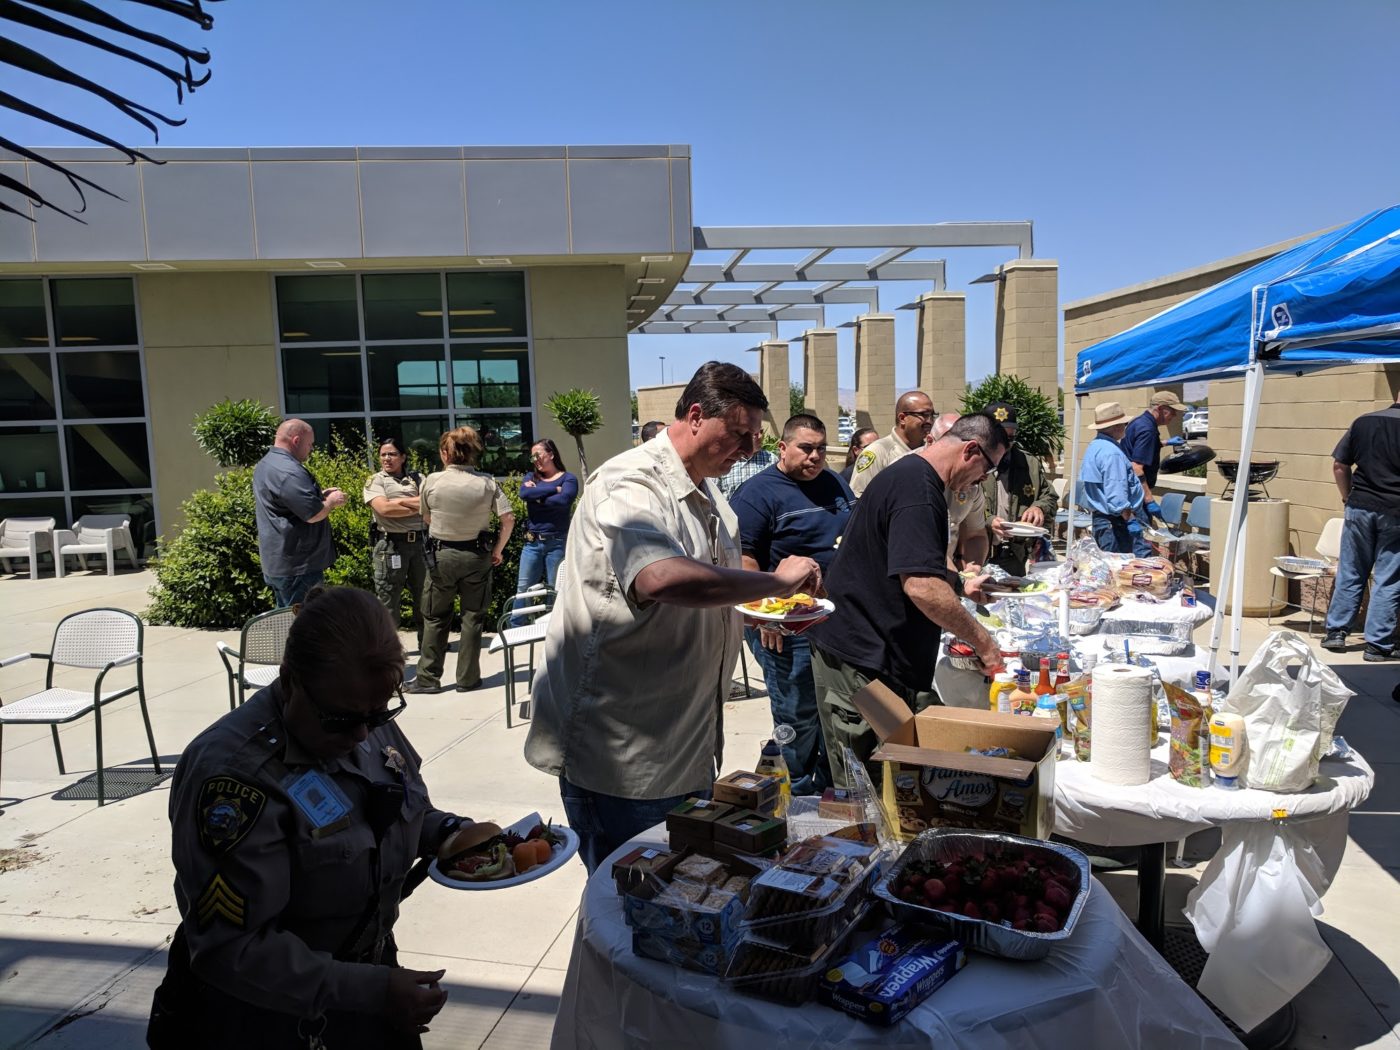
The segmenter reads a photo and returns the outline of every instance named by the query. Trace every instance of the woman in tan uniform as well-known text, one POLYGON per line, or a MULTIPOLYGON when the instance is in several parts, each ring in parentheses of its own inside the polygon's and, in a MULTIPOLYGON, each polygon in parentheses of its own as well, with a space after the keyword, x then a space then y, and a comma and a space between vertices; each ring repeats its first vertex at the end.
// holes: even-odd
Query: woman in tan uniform
POLYGON ((445 470, 428 475, 420 488, 420 509, 436 553, 435 564, 430 564, 423 595, 424 633, 416 678, 409 691, 417 693, 438 693, 446 656, 454 599, 461 598, 462 628, 456 673, 457 691, 468 691, 480 685, 479 653, 483 622, 491 597, 491 569, 500 564, 515 521, 506 495, 492 477, 476 469, 484 447, 475 429, 464 426, 444 433, 440 440, 440 454, 445 470), (493 510, 502 525, 494 539, 489 527, 493 510))

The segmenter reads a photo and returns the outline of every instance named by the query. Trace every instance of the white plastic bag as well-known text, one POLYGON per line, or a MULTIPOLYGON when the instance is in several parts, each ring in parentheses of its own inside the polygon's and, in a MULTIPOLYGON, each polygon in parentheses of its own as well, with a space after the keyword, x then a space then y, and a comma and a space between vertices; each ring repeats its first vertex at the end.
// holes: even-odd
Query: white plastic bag
POLYGON ((1287 793, 1308 791, 1317 776, 1320 759, 1329 747, 1337 723, 1349 698, 1354 695, 1330 668, 1319 661, 1308 644, 1293 632, 1280 631, 1270 634, 1230 690, 1220 709, 1241 715, 1246 723, 1247 755, 1244 782, 1248 787, 1287 793))

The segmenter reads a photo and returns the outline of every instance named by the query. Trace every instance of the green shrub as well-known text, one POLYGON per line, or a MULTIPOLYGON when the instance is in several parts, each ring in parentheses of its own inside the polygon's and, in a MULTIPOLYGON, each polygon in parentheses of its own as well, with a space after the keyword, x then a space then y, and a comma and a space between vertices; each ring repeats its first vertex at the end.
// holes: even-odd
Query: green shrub
POLYGON ((1018 429, 1017 444, 1029 455, 1044 458, 1059 455, 1063 451, 1065 435, 1064 427, 1060 420, 1055 401, 1015 375, 990 375, 975 387, 968 387, 961 396, 963 414, 979 412, 991 402, 1003 401, 1016 406, 1018 413, 1018 429))
POLYGON ((225 399, 194 418, 193 433, 200 447, 217 461, 222 468, 254 466, 273 443, 279 419, 275 412, 253 399, 236 400, 225 399))
POLYGON ((158 581, 149 593, 153 600, 145 615, 151 623, 202 629, 223 629, 241 626, 249 617, 274 607, 271 592, 264 584, 259 561, 251 467, 228 470, 217 477, 214 490, 197 490, 181 507, 187 524, 173 540, 161 539, 150 565, 158 581))
MULTIPOLYGON (((502 613, 508 610, 510 599, 516 592, 520 558, 528 525, 528 517, 526 505, 519 495, 521 476, 513 475, 502 480, 501 485, 511 504, 515 519, 513 533, 504 550, 502 564, 494 569, 492 575, 492 593, 485 626, 486 631, 494 631, 502 613)), ((499 521, 493 519, 493 527, 499 529, 499 521)))

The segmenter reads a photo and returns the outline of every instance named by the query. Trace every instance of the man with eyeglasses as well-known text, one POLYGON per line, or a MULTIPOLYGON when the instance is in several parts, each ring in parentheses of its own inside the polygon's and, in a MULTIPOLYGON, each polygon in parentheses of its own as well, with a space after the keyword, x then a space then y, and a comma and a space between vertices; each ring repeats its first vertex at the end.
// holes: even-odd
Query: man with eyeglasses
MULTIPOLYGON (((949 520, 948 565, 954 574, 949 578, 956 592, 961 593, 961 572, 979 574, 989 554, 990 546, 986 533, 987 518, 985 497, 980 484, 960 489, 949 489, 946 493, 949 520)), ((955 411, 937 416, 928 439, 930 444, 942 438, 961 417, 955 411)))
POLYGON ((525 746, 526 761, 558 779, 569 826, 581 836, 580 855, 590 873, 617 847, 660 821, 687 796, 709 796, 722 752, 722 711, 741 642, 741 621, 735 604, 819 588, 822 576, 815 560, 799 556, 784 557, 769 574, 742 568, 736 515, 713 481, 758 447, 766 399, 756 382, 738 365, 708 361, 682 391, 672 424, 650 441, 619 454, 589 474, 571 524, 561 586, 546 634, 543 660, 532 687, 533 716, 525 746))
POLYGON ((850 483, 854 496, 861 497, 873 478, 895 461, 922 447, 931 431, 937 414, 928 395, 915 389, 901 395, 896 402, 896 421, 890 433, 874 442, 857 457, 850 483))
MULTIPOLYGON (((823 421, 807 413, 791 416, 784 424, 777 462, 744 485, 731 501, 739 521, 743 567, 768 572, 786 556, 797 555, 813 558, 824 572, 829 568, 855 501, 849 487, 839 475, 826 468, 827 432, 823 421)), ((809 640, 802 634, 790 634, 769 623, 745 627, 745 640, 762 669, 774 724, 791 725, 797 736, 783 750, 795 794, 819 794, 831 784, 829 763, 823 750, 809 640)))
MULTIPOLYGON (((1009 442, 999 423, 978 413, 958 420, 943 437, 884 469, 856 505, 825 583, 835 610, 829 618, 809 630, 821 725, 835 785, 852 787, 843 749, 849 746, 879 784, 880 770, 868 762, 878 740, 852 701, 855 694, 876 679, 900 696, 913 713, 938 701, 931 688, 942 632, 946 630, 973 647, 990 676, 1003 666, 998 644, 964 607, 950 584, 946 553, 950 526, 945 492, 972 489, 996 467, 1009 442)), ((986 600, 980 589, 986 577, 977 577, 963 586, 973 600, 986 600)))
POLYGON ((374 596, 356 588, 313 588, 290 627, 278 680, 196 737, 181 755, 172 783, 170 803, 176 900, 182 919, 171 945, 167 973, 153 1004, 147 1042, 155 1049, 327 1046, 344 1050, 418 1050, 426 1027, 446 1001, 442 972, 400 968, 393 933, 401 902, 462 817, 432 807, 418 755, 395 720, 407 705, 400 693, 405 659, 396 624, 374 596))

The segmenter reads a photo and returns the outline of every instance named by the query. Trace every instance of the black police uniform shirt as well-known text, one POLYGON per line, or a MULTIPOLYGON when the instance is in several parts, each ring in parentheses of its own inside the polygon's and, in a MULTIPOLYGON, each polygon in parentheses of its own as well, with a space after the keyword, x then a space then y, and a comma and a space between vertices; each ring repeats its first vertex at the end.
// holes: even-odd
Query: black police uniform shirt
POLYGON ((823 650, 852 665, 875 673, 913 691, 930 689, 942 631, 904 594, 900 574, 929 575, 945 579, 949 530, 944 481, 923 456, 906 455, 883 469, 869 484, 851 516, 831 568, 824 581, 835 610, 827 620, 809 629, 808 636, 823 650))
POLYGON ((1347 505, 1366 510, 1394 514, 1400 513, 1400 403, 1385 409, 1364 415, 1356 419, 1333 451, 1334 460, 1353 467, 1351 493, 1347 505))

